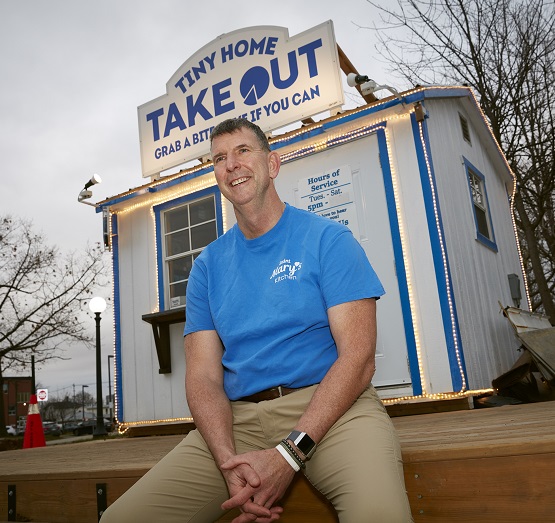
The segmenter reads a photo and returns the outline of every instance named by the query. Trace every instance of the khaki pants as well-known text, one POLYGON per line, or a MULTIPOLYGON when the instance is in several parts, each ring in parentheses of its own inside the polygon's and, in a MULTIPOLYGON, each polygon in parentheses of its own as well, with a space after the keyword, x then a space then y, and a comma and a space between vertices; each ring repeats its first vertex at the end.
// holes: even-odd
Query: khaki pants
MULTIPOLYGON (((405 489, 400 447, 392 423, 372 385, 362 394, 345 415, 340 418, 321 442, 304 472, 311 483, 334 505, 341 523, 406 523, 412 521, 405 489)), ((183 523, 212 523, 224 514, 219 505, 228 498, 227 486, 199 432, 195 430, 111 506, 104 513, 100 523, 178 522, 183 523)), ((273 447, 288 434, 306 408, 317 386, 313 386, 274 400, 257 403, 233 402, 234 434, 238 453, 273 447)))

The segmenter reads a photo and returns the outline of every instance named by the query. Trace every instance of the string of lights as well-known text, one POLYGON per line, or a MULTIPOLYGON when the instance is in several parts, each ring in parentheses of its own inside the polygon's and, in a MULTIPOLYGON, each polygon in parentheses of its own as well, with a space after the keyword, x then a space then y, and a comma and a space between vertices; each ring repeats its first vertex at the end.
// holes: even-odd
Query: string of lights
MULTIPOLYGON (((325 124, 317 123, 282 136, 271 138, 270 142, 273 146, 280 145, 285 149, 280 154, 282 163, 288 163, 377 132, 384 132, 389 159, 393 193, 401 243, 401 250, 406 273, 409 307, 411 313, 418 368, 422 384, 422 393, 417 395, 412 394, 382 400, 387 405, 413 401, 429 401, 454 399, 492 393, 493 389, 468 390, 459 340, 452 285, 450 277, 445 242, 441 226, 438 201, 428 149, 422 122, 418 124, 420 144, 423 152, 433 211, 442 264, 441 271, 445 286, 451 334, 456 362, 462 385, 459 392, 432 393, 428 391, 420 327, 421 320, 417 305, 414 282, 414 270, 411 266, 411 261, 407 235, 407 225, 403 210, 402 194, 392 148, 390 132, 387 127, 388 122, 398 121, 410 118, 414 110, 414 105, 402 104, 402 108, 385 115, 378 110, 371 121, 373 114, 368 114, 368 106, 326 120, 328 127, 323 134, 314 136, 312 144, 296 142, 297 137, 308 136, 309 131, 322 130, 325 124), (329 126, 329 122, 337 122, 349 116, 355 123, 345 120, 340 130, 334 133, 329 126), (354 116, 364 111, 365 124, 361 125, 354 116)), ((149 196, 126 208, 113 212, 122 216, 149 205, 152 227, 156 228, 154 206, 216 185, 214 174, 207 171, 205 175, 155 191, 149 192, 149 196)), ((130 427, 193 421, 189 416, 154 420, 126 421, 119 424, 119 433, 125 433, 130 427)), ((149 187, 159 187, 179 177, 187 177, 204 169, 210 169, 212 163, 208 162, 153 183, 149 187)), ((221 196, 224 231, 228 229, 227 218, 227 205, 221 196)), ((513 209, 516 186, 515 182, 511 202, 511 214, 516 238, 516 228, 513 209)), ((486 125, 491 129, 471 90, 468 90, 486 125)), ((454 89, 437 87, 433 88, 426 87, 413 90, 410 95, 429 90, 454 89)), ((521 251, 517 243, 522 269, 524 269, 521 251)), ((530 303, 528 286, 525 278, 526 295, 530 303)), ((385 101, 372 106, 379 107, 391 101, 385 101)), ((157 260, 157 247, 154 239, 154 252, 157 260)), ((505 159, 499 145, 495 142, 500 154, 505 159)), ((158 281, 158 267, 156 267, 156 281, 158 281)), ((506 164, 513 178, 514 174, 506 164)), ((152 237, 156 239, 156 229, 152 237)), ((159 312, 157 307, 151 312, 159 312)))

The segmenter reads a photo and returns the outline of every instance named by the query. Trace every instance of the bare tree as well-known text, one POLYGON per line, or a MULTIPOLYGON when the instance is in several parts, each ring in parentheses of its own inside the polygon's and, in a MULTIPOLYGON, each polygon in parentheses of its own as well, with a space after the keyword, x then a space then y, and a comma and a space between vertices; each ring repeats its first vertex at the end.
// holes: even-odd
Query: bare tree
MULTIPOLYGON (((50 359, 61 357, 63 344, 70 341, 90 344, 92 340, 84 321, 85 301, 105 276, 105 267, 102 260, 102 251, 100 247, 88 248, 81 254, 71 253, 63 257, 56 248, 46 245, 44 237, 34 232, 31 223, 21 219, 5 216, 0 218, 0 391, 3 383, 3 376, 8 369, 17 372, 27 367, 33 354, 37 366, 50 359)), ((0 393, 0 419, 4 419, 4 395, 0 393)), ((3 422, 0 426, 0 436, 6 434, 3 422)))
POLYGON ((514 201, 515 214, 529 287, 532 310, 544 311, 555 325, 555 195, 555 110, 553 88, 555 84, 555 10, 553 1, 537 0, 397 0, 397 5, 383 7, 376 1, 366 0, 379 10, 384 27, 374 27, 379 37, 378 55, 384 56, 392 65, 390 69, 412 84, 463 84, 473 87, 495 136, 517 178, 517 190, 514 201))
POLYGON ((84 418, 84 407, 96 406, 96 399, 86 391, 83 390, 75 394, 71 399, 69 395, 49 398, 47 402, 41 402, 39 407, 41 415, 43 421, 50 421, 61 422, 64 427, 70 421, 76 421, 76 412, 83 410, 78 419, 84 418))
POLYGON ((64 427, 68 420, 73 419, 74 412, 81 405, 71 399, 67 395, 64 397, 54 397, 45 402, 41 402, 40 409, 41 417, 43 421, 52 421, 56 422, 60 421, 64 427))

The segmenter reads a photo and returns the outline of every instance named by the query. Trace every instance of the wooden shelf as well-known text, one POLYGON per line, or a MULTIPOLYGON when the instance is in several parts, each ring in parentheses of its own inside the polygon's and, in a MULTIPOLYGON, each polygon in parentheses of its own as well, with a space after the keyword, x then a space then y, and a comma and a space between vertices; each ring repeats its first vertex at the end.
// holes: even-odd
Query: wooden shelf
POLYGON ((185 322, 185 307, 166 311, 142 315, 142 320, 152 325, 154 339, 159 363, 159 374, 172 373, 171 360, 169 325, 173 324, 185 322))

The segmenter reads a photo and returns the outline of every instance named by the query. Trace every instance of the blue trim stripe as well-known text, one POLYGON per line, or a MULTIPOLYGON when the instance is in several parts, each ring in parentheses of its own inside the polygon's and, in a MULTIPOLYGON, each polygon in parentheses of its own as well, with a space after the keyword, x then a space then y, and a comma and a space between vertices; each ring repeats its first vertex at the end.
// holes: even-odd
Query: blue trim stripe
POLYGON ((422 383, 419 369, 416 343, 409 297, 407 276, 402 247, 400 230, 396 207, 392 176, 385 129, 381 128, 377 132, 378 144, 384 183, 395 262, 405 333, 411 378, 413 391, 413 395, 422 395, 422 383))
POLYGON ((122 363, 121 359, 122 355, 121 330, 121 302, 120 297, 119 262, 119 244, 117 214, 112 214, 111 218, 112 246, 113 295, 113 299, 115 330, 115 343, 116 383, 114 392, 117 399, 117 409, 115 413, 118 422, 123 421, 123 401, 122 378, 122 363))
POLYGON ((423 145, 420 136, 419 125, 413 112, 411 116, 411 121, 421 181, 431 247, 439 299, 452 381, 453 391, 462 391, 464 387, 463 380, 457 359, 456 344, 459 348, 459 354, 464 380, 468 383, 462 343, 460 336, 460 331, 452 285, 452 281, 446 245, 444 243, 445 257, 447 267, 444 268, 440 237, 445 238, 439 202, 436 197, 437 216, 438 224, 435 216, 433 194, 437 194, 437 188, 431 154, 430 141, 426 121, 422 122, 423 137, 425 145, 423 145), (454 319, 454 334, 449 305, 449 295, 451 297, 454 319), (428 161, 430 168, 430 177, 428 174, 424 146, 428 152, 428 161), (445 277, 445 270, 447 270, 449 286, 445 277))
POLYGON ((213 172, 213 166, 211 166, 192 172, 184 172, 181 176, 175 175, 168 175, 169 180, 158 184, 154 186, 141 186, 126 194, 114 198, 110 200, 106 200, 97 204, 96 211, 97 213, 101 212, 103 207, 109 206, 113 206, 131 199, 141 196, 146 193, 155 193, 168 188, 185 182, 206 174, 213 172))

